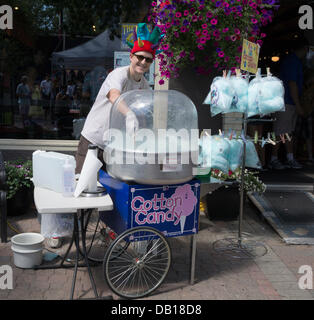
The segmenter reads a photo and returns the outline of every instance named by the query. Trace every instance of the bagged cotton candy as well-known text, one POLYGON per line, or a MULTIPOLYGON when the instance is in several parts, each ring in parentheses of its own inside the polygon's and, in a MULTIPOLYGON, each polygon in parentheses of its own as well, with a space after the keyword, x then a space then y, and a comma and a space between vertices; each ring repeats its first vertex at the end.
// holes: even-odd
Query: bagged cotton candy
POLYGON ((247 80, 239 76, 234 76, 230 78, 230 82, 235 92, 235 95, 231 104, 230 111, 231 112, 243 112, 243 113, 247 112, 248 104, 248 90, 249 84, 247 80))
POLYGON ((263 115, 279 111, 285 111, 284 94, 284 87, 282 81, 275 77, 270 75, 266 77, 262 79, 260 90, 259 99, 259 105, 260 113, 263 115))
POLYGON ((224 173, 228 173, 229 171, 229 161, 228 159, 230 150, 230 146, 228 140, 223 138, 222 136, 212 136, 210 137, 211 149, 211 168, 218 169, 224 173))
POLYGON ((246 167, 254 168, 259 169, 261 168, 261 164, 254 144, 252 141, 247 141, 246 144, 246 152, 245 163, 246 167))
POLYGON ((259 104, 260 102, 260 94, 261 94, 260 90, 262 82, 262 79, 260 73, 260 69, 259 69, 255 79, 254 79, 249 83, 248 90, 248 103, 247 116, 250 117, 255 115, 260 114, 259 104))
POLYGON ((207 104, 211 105, 211 116, 215 116, 216 114, 229 112, 230 108, 235 96, 235 92, 230 82, 230 77, 216 77, 213 81, 211 85, 210 91, 205 100, 203 104, 207 104))
POLYGON ((267 71, 268 74, 267 77, 262 78, 259 69, 255 79, 250 82, 248 92, 248 117, 255 116, 253 115, 259 114, 263 116, 272 113, 285 110, 284 95, 284 87, 282 81, 275 77, 270 74, 269 69, 267 71))
POLYGON ((234 171, 242 165, 243 148, 243 144, 242 140, 234 139, 230 140, 229 141, 229 147, 230 145, 229 152, 228 160, 229 162, 229 167, 231 171, 234 171))

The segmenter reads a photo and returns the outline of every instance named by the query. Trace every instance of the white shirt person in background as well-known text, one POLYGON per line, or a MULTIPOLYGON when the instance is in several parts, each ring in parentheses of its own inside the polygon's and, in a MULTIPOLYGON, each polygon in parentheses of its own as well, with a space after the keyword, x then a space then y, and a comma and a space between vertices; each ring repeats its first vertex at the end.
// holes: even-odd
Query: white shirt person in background
POLYGON ((18 98, 19 110, 22 120, 23 128, 25 128, 27 124, 29 111, 31 102, 31 92, 30 88, 27 84, 28 80, 27 76, 22 76, 21 81, 21 82, 17 87, 16 94, 18 98))

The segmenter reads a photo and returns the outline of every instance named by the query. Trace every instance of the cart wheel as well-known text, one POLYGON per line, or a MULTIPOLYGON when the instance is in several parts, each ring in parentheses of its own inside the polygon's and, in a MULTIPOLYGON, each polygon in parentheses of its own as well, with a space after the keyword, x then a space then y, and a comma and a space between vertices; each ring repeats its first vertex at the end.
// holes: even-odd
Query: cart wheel
POLYGON ((87 223, 86 230, 86 247, 87 255, 88 259, 94 262, 103 262, 105 254, 109 246, 116 238, 117 234, 107 228, 105 224, 100 220, 99 216, 98 211, 94 211, 89 213, 91 214, 85 219, 89 220, 84 222, 87 223))
POLYGON ((149 294, 159 287, 167 275, 171 261, 171 251, 168 243, 164 236, 158 231, 149 227, 137 227, 126 231, 117 237, 117 238, 110 246, 105 256, 104 263, 104 273, 106 281, 113 292, 122 297, 130 299, 143 297, 149 294))

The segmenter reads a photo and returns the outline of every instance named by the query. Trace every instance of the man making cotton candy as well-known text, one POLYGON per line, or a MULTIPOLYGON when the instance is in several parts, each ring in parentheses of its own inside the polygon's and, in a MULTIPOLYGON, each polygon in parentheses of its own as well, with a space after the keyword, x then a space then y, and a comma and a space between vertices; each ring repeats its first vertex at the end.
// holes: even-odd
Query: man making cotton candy
MULTIPOLYGON (((117 68, 110 73, 105 80, 89 113, 82 131, 76 155, 76 173, 80 173, 87 153, 89 144, 96 144, 99 148, 98 158, 103 162, 103 150, 104 146, 110 137, 105 133, 109 130, 110 114, 111 108, 115 101, 119 98, 121 94, 131 90, 142 89, 150 89, 149 84, 145 78, 144 75, 149 69, 155 57, 157 47, 162 35, 160 29, 157 27, 150 33, 145 23, 139 23, 136 31, 133 32, 134 43, 127 42, 128 46, 132 49, 130 53, 130 65, 117 68)), ((127 133, 138 129, 138 121, 135 114, 124 104, 119 104, 119 110, 125 117, 126 129, 127 133)))

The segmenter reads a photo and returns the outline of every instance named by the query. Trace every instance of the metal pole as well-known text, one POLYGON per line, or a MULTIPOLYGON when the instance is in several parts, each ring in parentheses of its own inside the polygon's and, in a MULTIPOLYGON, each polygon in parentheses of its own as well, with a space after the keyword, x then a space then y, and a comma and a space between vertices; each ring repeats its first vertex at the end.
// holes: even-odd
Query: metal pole
POLYGON ((193 234, 191 237, 191 263, 190 268, 191 266, 190 275, 190 284, 192 285, 194 284, 195 274, 195 268, 196 250, 196 234, 193 234))
POLYGON ((240 207, 238 223, 239 223, 238 230, 238 243, 240 247, 242 244, 242 224, 243 220, 244 202, 244 174, 245 170, 246 150, 246 142, 247 122, 247 116, 248 115, 244 114, 243 129, 243 133, 244 137, 243 142, 243 154, 242 161, 241 176, 240 195, 240 207))

